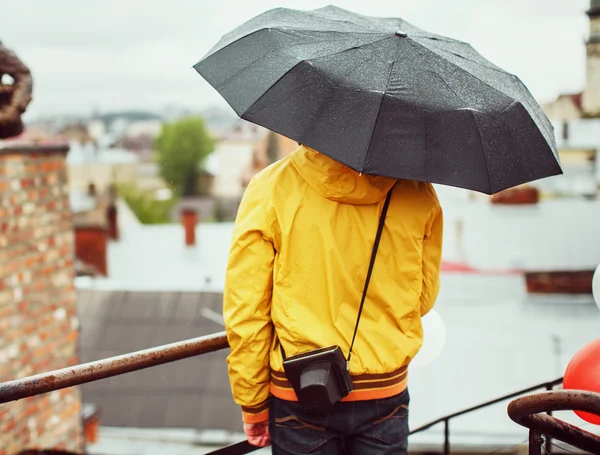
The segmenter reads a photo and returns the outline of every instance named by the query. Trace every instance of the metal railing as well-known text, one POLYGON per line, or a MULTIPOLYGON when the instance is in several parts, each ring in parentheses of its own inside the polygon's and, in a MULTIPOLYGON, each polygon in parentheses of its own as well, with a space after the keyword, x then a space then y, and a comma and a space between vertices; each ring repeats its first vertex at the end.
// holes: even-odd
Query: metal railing
POLYGON ((224 331, 216 334, 204 336, 131 353, 82 364, 7 382, 0 383, 0 404, 57 390, 127 373, 227 348, 228 344, 224 331))
POLYGON ((413 430, 409 433, 410 435, 424 431, 436 425, 443 423, 444 425, 444 444, 443 451, 444 455, 450 454, 450 428, 449 423, 451 419, 479 410, 510 399, 543 389, 544 390, 550 390, 563 383, 563 377, 552 381, 538 384, 531 387, 514 392, 510 394, 499 397, 445 416, 429 423, 421 426, 413 430))
POLYGON ((520 398, 511 402, 508 407, 508 413, 511 419, 517 423, 530 429, 529 436, 529 455, 541 455, 544 442, 542 435, 546 435, 546 453, 552 445, 548 438, 552 437, 579 449, 587 451, 593 454, 600 454, 600 436, 588 432, 566 422, 557 419, 547 414, 552 411, 574 410, 588 412, 593 414, 600 415, 600 394, 590 392, 574 390, 561 390, 532 395, 520 398))
MULTIPOLYGON (((213 334, 95 361, 11 381, 0 383, 0 404, 6 403, 57 390, 119 375, 199 355, 224 349, 228 347, 225 331, 213 334)), ((444 437, 443 454, 450 455, 450 420, 495 404, 542 389, 551 390, 562 383, 562 377, 553 381, 543 383, 505 395, 445 416, 412 430, 411 435, 424 431, 438 424, 444 424, 444 437)), ((546 427, 539 427, 538 422, 541 417, 536 414, 533 421, 528 417, 522 417, 520 403, 528 403, 518 400, 509 410, 511 418, 526 426, 532 422, 536 429, 571 444, 570 440, 562 439, 564 432, 546 431, 546 427)), ((219 455, 242 455, 259 449, 242 440, 241 442, 210 452, 219 455)), ((535 406, 536 413, 562 409, 555 401, 546 411, 535 406)), ((592 409, 586 406, 571 408, 600 413, 600 407, 592 409)), ((580 402, 569 401, 568 407, 580 402)), ((533 408, 525 406, 524 409, 530 410, 533 408)))

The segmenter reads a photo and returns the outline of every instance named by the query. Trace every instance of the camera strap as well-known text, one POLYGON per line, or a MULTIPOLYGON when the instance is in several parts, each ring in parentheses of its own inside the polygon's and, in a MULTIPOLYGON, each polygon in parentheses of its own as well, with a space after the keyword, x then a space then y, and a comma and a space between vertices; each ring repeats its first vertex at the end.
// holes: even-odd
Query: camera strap
POLYGON ((372 252, 368 270, 360 303, 358 314, 350 347, 347 359, 347 364, 350 363, 351 356, 362 312, 366 298, 369 284, 374 266, 377 253, 382 234, 389 205, 392 193, 392 189, 388 193, 380 216, 378 228, 372 252))
MULTIPOLYGON (((347 365, 350 362, 352 351, 358 328, 364 304, 367 294, 368 288, 372 273, 376 257, 377 252, 381 238, 392 193, 391 189, 387 194, 380 217, 376 236, 372 252, 367 274, 362 295, 357 318, 351 343, 347 359, 347 365)), ((280 341, 279 345, 283 360, 286 360, 286 353, 280 341)))

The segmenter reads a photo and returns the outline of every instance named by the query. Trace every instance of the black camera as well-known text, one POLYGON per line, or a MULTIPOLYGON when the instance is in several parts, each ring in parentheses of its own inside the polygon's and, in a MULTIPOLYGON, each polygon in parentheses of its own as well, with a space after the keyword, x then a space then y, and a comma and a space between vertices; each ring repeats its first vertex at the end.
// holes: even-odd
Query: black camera
POLYGON ((315 413, 325 413, 336 403, 340 401, 353 390, 353 383, 348 369, 347 362, 339 346, 330 346, 295 355, 284 360, 283 365, 286 375, 296 394, 299 402, 307 411, 315 413))

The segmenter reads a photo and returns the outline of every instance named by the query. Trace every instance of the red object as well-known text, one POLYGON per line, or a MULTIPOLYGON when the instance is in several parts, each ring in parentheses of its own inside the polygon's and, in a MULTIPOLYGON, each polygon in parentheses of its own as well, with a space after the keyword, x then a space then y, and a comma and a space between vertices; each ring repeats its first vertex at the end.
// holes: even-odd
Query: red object
POLYGON ((78 259, 96 268, 100 274, 107 277, 107 232, 105 228, 93 226, 81 226, 75 228, 75 254, 78 259))
MULTIPOLYGON (((577 352, 568 365, 564 376, 563 385, 563 389, 579 390, 600 393, 600 338, 587 345, 577 352)), ((587 422, 598 425, 600 425, 600 416, 584 412, 574 411, 578 416, 587 422)))
POLYGON ((518 270, 508 269, 482 269, 474 268, 470 266, 465 263, 448 261, 443 260, 441 264, 441 271, 445 273, 471 274, 492 275, 516 275, 522 273, 518 270))
POLYGON ((195 233, 196 227, 198 220, 198 215, 195 210, 189 209, 184 209, 181 213, 181 220, 184 228, 185 234, 185 242, 186 246, 191 246, 195 245, 195 233))
POLYGON ((99 436, 99 418, 98 414, 96 414, 85 420, 84 425, 84 433, 85 439, 87 443, 94 443, 98 442, 99 436))
POLYGON ((592 283, 594 270, 580 270, 578 271, 553 271, 539 272, 533 271, 525 272, 526 285, 528 293, 567 294, 592 294, 592 283))
POLYGON ((513 188, 502 191, 494 195, 491 201, 495 204, 520 205, 535 204, 539 203, 540 194, 538 189, 534 187, 522 187, 518 188, 513 188))

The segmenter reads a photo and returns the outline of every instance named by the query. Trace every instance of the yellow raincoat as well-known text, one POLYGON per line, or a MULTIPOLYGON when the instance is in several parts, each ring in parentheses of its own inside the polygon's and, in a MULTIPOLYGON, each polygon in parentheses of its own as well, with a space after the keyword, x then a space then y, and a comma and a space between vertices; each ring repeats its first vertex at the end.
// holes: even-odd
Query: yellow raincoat
POLYGON ((387 192, 394 188, 349 368, 356 388, 344 401, 384 398, 398 394, 406 388, 407 367, 422 345, 421 317, 432 308, 438 294, 442 239, 442 212, 432 184, 363 175, 309 148, 302 146, 289 156, 255 175, 245 192, 234 228, 224 291, 224 315, 231 352, 228 358, 229 375, 234 398, 242 407, 244 421, 250 424, 268 419, 268 399, 270 394, 283 399, 297 400, 283 372, 279 341, 288 356, 329 345, 339 345, 346 356, 351 340, 380 215, 387 192))

